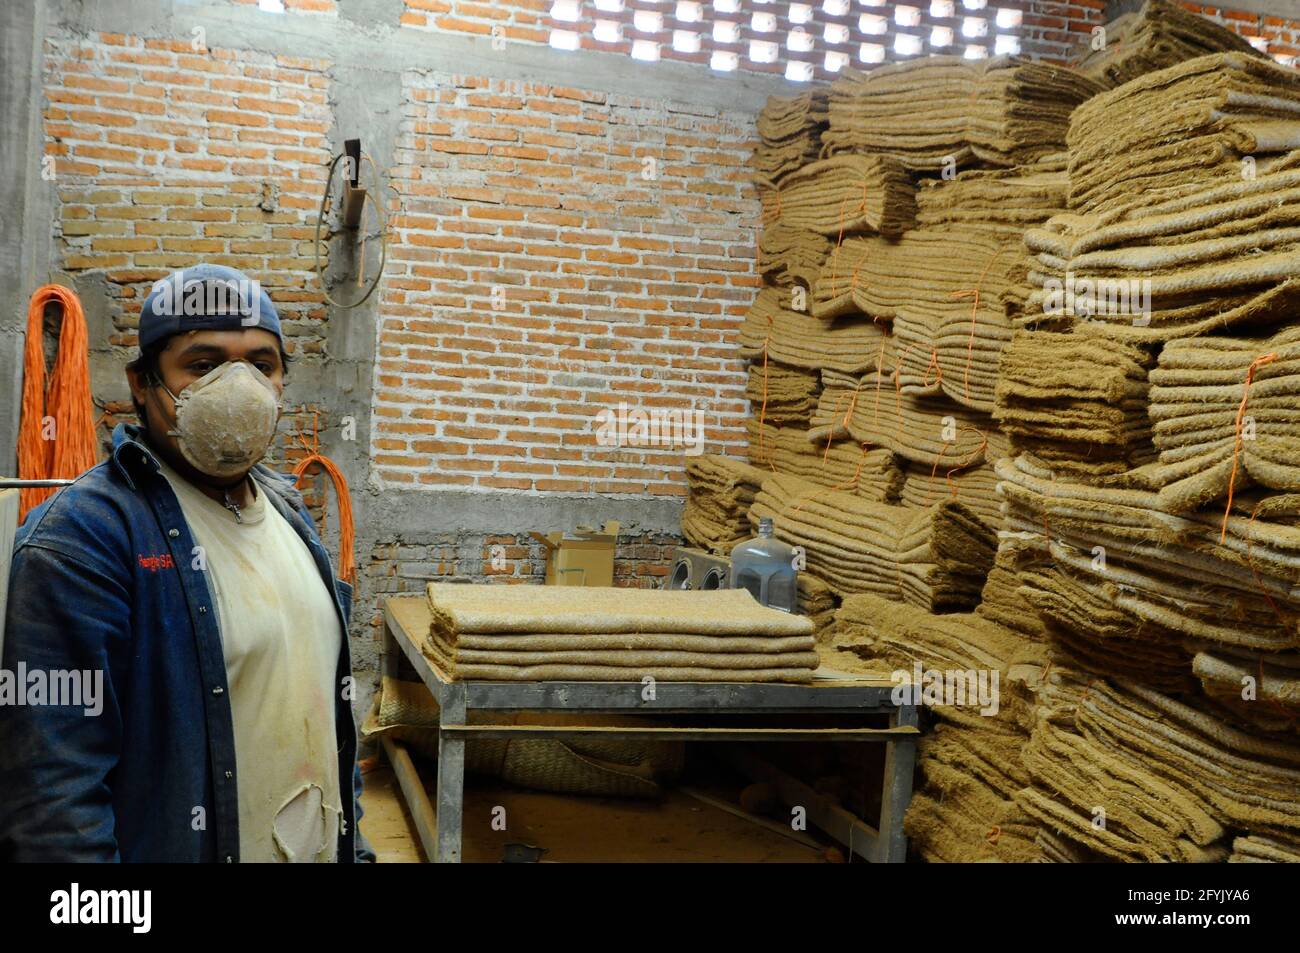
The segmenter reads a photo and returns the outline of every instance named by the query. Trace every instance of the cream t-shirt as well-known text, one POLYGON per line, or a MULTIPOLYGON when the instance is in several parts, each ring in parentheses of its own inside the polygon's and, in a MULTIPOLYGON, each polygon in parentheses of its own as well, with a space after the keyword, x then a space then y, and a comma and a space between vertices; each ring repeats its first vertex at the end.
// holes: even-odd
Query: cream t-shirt
POLYGON ((333 601, 303 540, 254 483, 256 499, 237 516, 164 464, 161 469, 174 490, 204 563, 217 608, 233 719, 242 862, 335 862, 341 816, 335 711, 336 672, 343 634, 333 601))

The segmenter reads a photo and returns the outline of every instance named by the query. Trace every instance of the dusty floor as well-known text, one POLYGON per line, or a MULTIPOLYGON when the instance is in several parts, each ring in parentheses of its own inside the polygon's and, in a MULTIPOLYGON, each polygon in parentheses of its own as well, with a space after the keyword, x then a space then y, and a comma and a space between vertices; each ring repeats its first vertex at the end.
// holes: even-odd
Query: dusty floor
MULTIPOLYGON (((623 799, 564 796, 527 791, 489 780, 470 779, 466 794, 463 858, 468 862, 500 862, 506 844, 523 843, 545 848, 543 862, 825 862, 821 852, 674 790, 660 803, 623 799), (506 831, 491 830, 494 807, 505 807, 506 831)), ((362 828, 382 863, 418 863, 424 860, 416 833, 391 770, 384 762, 365 774, 362 828)), ((432 800, 432 767, 420 763, 421 776, 432 800)))

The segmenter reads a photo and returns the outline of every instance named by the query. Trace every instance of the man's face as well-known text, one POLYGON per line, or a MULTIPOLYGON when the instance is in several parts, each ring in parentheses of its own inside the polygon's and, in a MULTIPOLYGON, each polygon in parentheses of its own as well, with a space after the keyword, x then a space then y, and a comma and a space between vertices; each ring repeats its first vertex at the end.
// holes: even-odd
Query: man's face
MULTIPOLYGON (((282 393, 285 369, 280 354, 279 341, 272 332, 260 328, 235 330, 199 330, 172 336, 159 356, 159 379, 173 395, 179 395, 182 390, 226 362, 244 361, 256 368, 271 381, 278 393, 282 393)), ((170 435, 176 426, 176 409, 172 398, 159 386, 152 386, 135 371, 129 368, 127 374, 134 401, 146 409, 145 426, 150 443, 175 470, 192 480, 200 477, 199 482, 216 482, 209 476, 200 474, 183 458, 176 437, 170 435)), ((238 483, 245 477, 241 476, 219 481, 222 485, 238 483)))

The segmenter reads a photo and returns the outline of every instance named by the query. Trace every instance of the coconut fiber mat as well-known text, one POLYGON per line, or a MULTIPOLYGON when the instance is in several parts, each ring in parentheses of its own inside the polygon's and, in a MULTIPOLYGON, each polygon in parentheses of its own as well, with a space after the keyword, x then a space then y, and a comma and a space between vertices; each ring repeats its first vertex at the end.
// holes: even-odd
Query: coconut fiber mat
POLYGON ((427 597, 433 620, 422 651, 453 678, 492 680, 639 681, 646 676, 665 681, 807 681, 818 664, 810 620, 759 605, 746 590, 671 591, 592 587, 429 584, 427 597))
POLYGON ((917 664, 927 673, 941 673, 947 693, 932 699, 927 693, 936 683, 921 688, 920 699, 941 721, 918 745, 918 762, 923 782, 913 799, 904 823, 915 848, 928 860, 950 862, 997 860, 1012 862, 1036 858, 1036 824, 1015 804, 1014 795, 1030 781, 1018 754, 1029 736, 1035 694, 1047 661, 1045 647, 974 614, 936 615, 868 595, 846 597, 832 631, 838 659, 847 653, 862 658, 865 670, 905 673, 911 681, 917 664), (984 677, 984 697, 979 697, 978 678, 984 677), (998 679, 996 693, 991 680, 995 671, 998 679))
POLYGON ((909 462, 930 467, 937 476, 955 478, 985 460, 997 460, 1008 453, 1006 438, 996 430, 990 417, 957 405, 944 397, 915 397, 904 393, 892 374, 873 371, 859 377, 823 370, 823 389, 812 422, 812 433, 819 439, 848 435, 860 443, 886 448, 909 462))
POLYGON ((1009 438, 1011 453, 1031 452, 1058 473, 1083 482, 1094 476, 1119 473, 1152 461, 1155 455, 1147 413, 1148 371, 1153 362, 1146 350, 1092 333, 1092 327, 1082 324, 1072 333, 1018 331, 1003 355, 992 419, 1009 438))
POLYGON ((1110 336, 1133 341, 1157 342, 1241 328, 1265 328, 1290 318, 1297 301, 1296 263, 1300 258, 1300 170, 1287 168, 1243 178, 1239 165, 1215 174, 1212 182, 1161 201, 1089 215, 1064 214, 1026 231, 1024 240, 1033 257, 1028 281, 1034 286, 1017 324, 1050 324, 1086 320, 1110 336))
POLYGON ((806 429, 772 426, 751 418, 745 421, 749 436, 748 451, 750 462, 763 471, 765 477, 777 472, 792 475, 819 486, 848 492, 876 502, 896 503, 903 486, 904 474, 898 467, 893 454, 887 450, 862 446, 849 439, 811 441, 806 429))
POLYGON ((949 163, 965 166, 977 162, 1003 166, 1025 164, 1040 155, 1062 149, 1071 110, 1103 88, 1098 83, 1068 69, 1005 56, 976 62, 953 56, 931 56, 861 72, 848 70, 830 86, 829 125, 822 138, 825 152, 884 153, 898 158, 909 170, 940 171, 949 163))
POLYGON ((1290 328, 1268 338, 1203 337, 1170 342, 1161 352, 1158 367, 1151 372, 1150 418, 1154 423, 1154 441, 1159 453, 1160 506, 1170 512, 1187 512, 1224 498, 1234 491, 1254 485, 1282 491, 1300 491, 1300 328, 1290 328))
POLYGON ((1115 486, 1090 486, 1053 479, 1053 473, 1028 457, 1000 460, 995 466, 1006 503, 1004 528, 1038 540, 1050 557, 1052 571, 1096 597, 1097 602, 1145 623, 1203 641, 1266 652, 1286 652, 1300 646, 1296 623, 1300 606, 1295 585, 1300 572, 1300 529, 1295 525, 1293 497, 1261 509, 1245 497, 1229 512, 1165 513, 1160 510, 1156 492, 1115 486))
POLYGON ((1100 50, 1092 50, 1090 38, 1082 44, 1083 49, 1071 65, 1079 72, 1108 88, 1113 88, 1145 75, 1203 55, 1221 52, 1237 52, 1250 56, 1261 56, 1245 39, 1228 29, 1202 16, 1196 15, 1167 0, 1147 0, 1139 10, 1123 14, 1105 25, 1105 47, 1100 50))
POLYGON ((785 176, 781 183, 759 183, 764 222, 777 222, 785 226, 807 230, 829 237, 868 232, 895 238, 915 223, 915 192, 912 180, 901 164, 890 156, 846 154, 812 163, 785 176))
POLYGON ((1100 212, 1136 203, 1156 202, 1202 188, 1243 179, 1243 169, 1265 171, 1274 160, 1300 146, 1300 76, 1294 70, 1241 51, 1202 56, 1143 76, 1085 102, 1071 117, 1068 136, 1070 160, 1070 208, 1080 212, 1100 212))
POLYGON ((806 429, 816 405, 821 388, 820 374, 815 370, 786 366, 770 360, 751 365, 748 372, 748 382, 745 395, 755 413, 764 421, 778 426, 789 425, 801 425, 806 429))
POLYGON ((1041 688, 1039 719, 1023 757, 1033 782, 1017 798, 1024 810, 1044 825, 1108 859, 1148 861, 1215 861, 1225 859, 1231 831, 1281 831, 1293 838, 1300 830, 1300 738, 1238 729, 1210 700, 1178 700, 1126 679, 1090 679, 1058 665, 1041 688))
POLYGON ((765 226, 760 233, 758 248, 758 270, 767 284, 788 289, 797 284, 808 290, 815 284, 823 264, 835 245, 831 239, 812 231, 775 222, 765 226))
POLYGON ((682 534, 697 548, 728 556, 735 545, 752 536, 746 514, 766 475, 764 471, 739 460, 718 455, 707 454, 687 459, 686 472, 689 489, 681 520, 682 534))
POLYGON ((826 125, 828 89, 818 88, 794 97, 770 97, 757 119, 757 130, 761 140, 752 157, 751 166, 757 175, 766 180, 779 182, 785 175, 815 160, 821 148, 820 136, 826 125))
POLYGON ((842 491, 829 490, 785 474, 775 474, 766 479, 750 511, 751 524, 756 525, 761 517, 773 517, 776 536, 793 545, 804 546, 808 572, 820 578, 839 594, 871 593, 911 603, 934 612, 973 607, 993 559, 994 532, 962 504, 950 500, 922 511, 873 502, 842 491))
POLYGON ((814 370, 829 368, 850 373, 862 373, 869 367, 874 367, 888 344, 887 334, 881 327, 860 314, 852 315, 833 321, 821 321, 791 308, 791 291, 768 286, 761 290, 742 321, 739 337, 739 355, 760 362, 765 357, 793 367, 814 370))

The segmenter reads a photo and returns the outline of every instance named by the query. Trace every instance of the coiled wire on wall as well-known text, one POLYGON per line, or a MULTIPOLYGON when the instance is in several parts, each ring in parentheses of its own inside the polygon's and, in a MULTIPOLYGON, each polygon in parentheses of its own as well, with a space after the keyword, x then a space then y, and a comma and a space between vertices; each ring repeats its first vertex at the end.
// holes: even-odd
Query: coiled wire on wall
MULTIPOLYGON (((363 201, 374 208, 379 227, 380 259, 376 273, 365 293, 358 301, 349 304, 336 301, 326 289, 321 263, 320 250, 321 223, 329 210, 330 188, 336 166, 346 153, 339 153, 330 163, 315 228, 314 239, 315 270, 322 294, 329 304, 339 309, 353 309, 365 303, 374 291, 382 276, 386 260, 386 222, 380 202, 374 198, 370 189, 366 189, 363 201)), ((375 185, 380 188, 379 175, 374 163, 368 154, 362 153, 361 160, 370 164, 375 185)), ((364 257, 360 265, 364 275, 364 257)))

